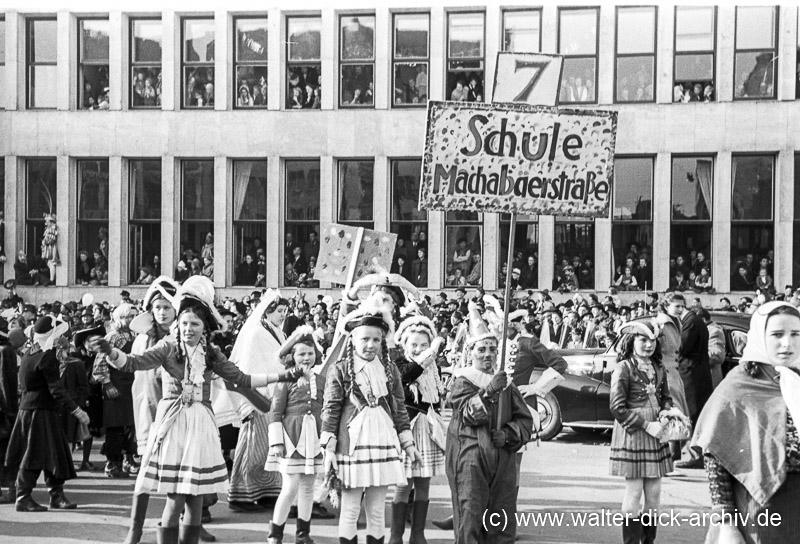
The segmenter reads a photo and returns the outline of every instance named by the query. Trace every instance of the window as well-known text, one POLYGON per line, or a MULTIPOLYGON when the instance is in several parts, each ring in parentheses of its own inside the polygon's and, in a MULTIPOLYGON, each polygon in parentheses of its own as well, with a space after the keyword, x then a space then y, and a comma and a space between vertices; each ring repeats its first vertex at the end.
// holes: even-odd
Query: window
POLYGON ((594 268, 595 224, 594 219, 586 218, 557 216, 555 223, 555 257, 553 281, 553 288, 561 291, 568 290, 574 290, 573 275, 577 280, 578 289, 594 289, 594 268), (587 273, 582 273, 581 269, 586 269, 587 273), (575 267, 580 264, 580 268, 575 267))
POLYGON ((445 286, 454 288, 467 285, 467 278, 471 276, 481 278, 483 269, 482 249, 482 215, 476 212, 462 211, 450 211, 445 213, 445 269, 443 281, 445 286))
POLYGON ((650 157, 616 157, 614 164, 614 200, 612 220, 612 242, 613 260, 612 281, 622 290, 634 290, 629 279, 631 275, 636 278, 636 289, 653 290, 653 184, 654 160, 650 157), (630 268, 630 274, 626 274, 626 268, 630 268))
POLYGON ((338 162, 339 200, 339 211, 338 222, 344 224, 371 229, 373 228, 373 202, 374 164, 373 160, 342 160, 338 162))
POLYGON ((235 23, 235 72, 236 76, 234 93, 236 107, 267 107, 267 46, 268 27, 266 18, 236 18, 235 23))
POLYGON ((426 14, 394 14, 394 53, 393 57, 394 101, 394 106, 425 106, 428 99, 429 73, 429 38, 430 16, 426 14))
POLYGON ((617 7, 615 102, 653 102, 655 95, 655 56, 657 7, 617 7))
POLYGON ((287 161, 285 165, 286 217, 284 226, 285 236, 283 251, 283 284, 287 286, 298 285, 300 277, 295 271, 295 248, 300 247, 300 254, 309 268, 308 273, 308 287, 318 286, 318 280, 313 279, 313 269, 315 268, 320 246, 320 160, 305 160, 303 161, 287 161))
POLYGON ((109 230, 109 160, 81 160, 77 162, 78 182, 77 244, 78 250, 75 283, 97 285, 108 285, 109 230))
POLYGON ((242 160, 233 162, 234 236, 234 262, 236 269, 233 282, 237 285, 246 285, 252 287, 258 283, 258 251, 265 252, 267 210, 267 161, 254 161, 242 160))
POLYGON ((79 72, 78 76, 79 90, 78 95, 79 109, 90 110, 109 110, 109 104, 108 88, 109 84, 109 21, 98 19, 84 19, 79 21, 79 72))
MULTIPOLYGON (((538 289, 538 265, 539 261, 538 250, 539 234, 538 215, 531 215, 519 214, 517 218, 512 265, 512 269, 520 269, 518 284, 520 289, 538 289)), ((499 285, 504 286, 507 273, 508 244, 510 237, 510 214, 500 214, 500 238, 499 285)))
POLYGON ((5 19, 0 17, 0 109, 5 109, 5 42, 6 30, 5 19))
POLYGON ((56 19, 30 19, 26 20, 27 40, 26 60, 27 68, 27 106, 31 109, 55 109, 57 96, 57 26, 56 19))
POLYGON ((161 106, 162 100, 162 24, 160 20, 154 19, 130 19, 130 33, 132 41, 131 52, 131 74, 130 107, 135 108, 157 108, 161 106))
POLYGON ((716 100, 715 70, 716 24, 716 7, 678 6, 675 10, 675 46, 673 102, 710 102, 716 100))
MULTIPOLYGON (((713 157, 672 157, 672 220, 670 236, 670 268, 669 289, 683 291, 694 288, 690 283, 692 275, 697 276, 702 272, 703 262, 707 268, 711 266, 711 239, 714 166, 713 157)), ((708 270, 712 282, 715 274, 715 270, 708 270)))
POLYGON ((401 274, 417 287, 427 287, 428 269, 428 221, 427 211, 419 209, 418 205, 421 165, 421 160, 417 159, 392 160, 392 183, 391 187, 392 195, 391 225, 390 230, 398 236, 391 272, 401 274))
POLYGON ((559 53, 564 55, 559 99, 559 103, 593 103, 597 101, 596 94, 597 68, 598 28, 599 8, 577 9, 559 9, 559 53))
POLYGON ((503 41, 502 50, 512 52, 541 52, 541 9, 534 10, 508 10, 503 12, 503 41))
POLYGON ((214 160, 186 160, 181 162, 181 214, 180 237, 181 244, 180 253, 191 275, 203 274, 204 267, 207 273, 211 265, 210 276, 213 281, 213 272, 214 164, 214 160))
MULTIPOLYGON (((147 159, 145 160, 130 160, 129 165, 129 272, 128 276, 131 283, 146 283, 149 275, 157 277, 162 273, 160 257, 161 249, 161 223, 162 167, 160 159, 147 159)), ((171 271, 164 271, 168 276, 171 271)))
POLYGON ((215 97, 214 87, 215 31, 213 19, 183 19, 182 60, 183 88, 183 108, 208 108, 213 109, 215 97))
POLYGON ((321 109, 321 91, 319 79, 321 72, 321 17, 288 17, 287 22, 287 82, 286 109, 321 109))
MULTIPOLYGON (((759 278, 761 267, 766 269, 764 275, 774 278, 772 266, 774 245, 773 199, 774 173, 774 155, 733 155, 732 160, 732 209, 731 219, 732 281, 731 290, 741 290, 739 267, 744 264, 756 285, 748 291, 764 285, 765 278, 759 278)), ((774 291, 774 285, 769 287, 774 291)))
POLYGON ((374 106, 374 70, 375 16, 340 16, 340 107, 370 106, 374 106))
POLYGON ((773 7, 736 7, 736 38, 734 98, 739 99, 755 98, 759 99, 776 97, 775 88, 778 55, 776 47, 777 37, 777 9, 773 7))
POLYGON ((446 99, 456 101, 483 102, 485 98, 484 90, 485 74, 484 58, 485 28, 485 15, 481 13, 448 13, 448 45, 447 54, 446 99))
POLYGON ((44 227, 44 215, 50 213, 57 214, 57 168, 55 159, 36 159, 26 161, 26 213, 25 250, 29 257, 41 255, 41 244, 44 227))

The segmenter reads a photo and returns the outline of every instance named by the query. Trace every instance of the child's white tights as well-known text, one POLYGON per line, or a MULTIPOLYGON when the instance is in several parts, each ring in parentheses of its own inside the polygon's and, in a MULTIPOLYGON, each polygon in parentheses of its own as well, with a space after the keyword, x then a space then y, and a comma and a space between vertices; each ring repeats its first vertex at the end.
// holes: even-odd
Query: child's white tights
POLYGON ((364 506, 367 522, 367 535, 379 538, 385 535, 385 502, 388 486, 377 486, 373 487, 344 489, 342 493, 340 518, 339 523, 339 538, 351 539, 357 535, 357 522, 361 509, 362 493, 364 497, 364 506))
POLYGON ((272 522, 278 525, 284 525, 288 517, 289 511, 296 498, 298 511, 298 519, 306 521, 310 520, 313 503, 314 487, 315 475, 297 474, 282 474, 282 488, 279 496, 275 504, 272 522))

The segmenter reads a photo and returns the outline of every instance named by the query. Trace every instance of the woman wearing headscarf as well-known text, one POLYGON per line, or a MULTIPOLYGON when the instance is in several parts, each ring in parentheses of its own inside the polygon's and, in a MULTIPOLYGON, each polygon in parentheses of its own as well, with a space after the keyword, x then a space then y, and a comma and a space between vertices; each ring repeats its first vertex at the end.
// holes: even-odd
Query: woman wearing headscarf
POLYGON ((775 301, 760 306, 752 316, 746 346, 739 366, 730 371, 714 392, 699 416, 692 445, 702 449, 710 486, 712 507, 723 523, 710 529, 707 542, 731 544, 781 544, 800 541, 800 518, 797 514, 800 503, 800 440, 797 429, 800 412, 800 312, 791 304, 775 301), (780 519, 780 523, 758 523, 766 514, 771 520, 780 519))
POLYGON ((63 489, 64 481, 76 477, 70 446, 62 428, 59 413, 62 407, 84 424, 89 424, 89 416, 69 396, 61 383, 55 347, 69 329, 68 325, 52 316, 48 315, 39 318, 33 328, 33 344, 22 358, 19 371, 19 383, 22 394, 19 410, 11 436, 5 462, 6 466, 17 471, 16 485, 17 489, 16 510, 20 512, 40 512, 48 510, 33 500, 32 491, 41 472, 45 472, 45 480, 50 496, 50 507, 56 509, 74 509, 77 505, 66 498, 63 489))
MULTIPOLYGON (((281 490, 281 477, 277 471, 264 471, 269 452, 269 442, 268 438, 269 420, 268 414, 259 413, 248 404, 238 410, 241 424, 231 477, 228 498, 229 506, 233 509, 243 511, 257 511, 262 509, 255 502, 270 497, 278 498, 281 490)), ((285 369, 278 355, 286 337, 283 332, 283 324, 288 312, 289 302, 281 296, 279 291, 268 290, 261 298, 259 305, 255 308, 240 331, 229 358, 244 373, 262 372, 275 373, 285 369)), ((262 387, 257 390, 271 400, 274 387, 262 387)))

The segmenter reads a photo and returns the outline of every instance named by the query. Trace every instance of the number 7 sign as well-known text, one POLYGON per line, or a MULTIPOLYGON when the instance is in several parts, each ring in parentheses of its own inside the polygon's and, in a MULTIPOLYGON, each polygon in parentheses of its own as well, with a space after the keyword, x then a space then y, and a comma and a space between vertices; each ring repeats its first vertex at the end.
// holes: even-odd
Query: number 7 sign
POLYGON ((562 70, 563 56, 534 53, 523 53, 499 52, 497 59, 492 102, 511 102, 524 103, 532 105, 556 106, 562 70))

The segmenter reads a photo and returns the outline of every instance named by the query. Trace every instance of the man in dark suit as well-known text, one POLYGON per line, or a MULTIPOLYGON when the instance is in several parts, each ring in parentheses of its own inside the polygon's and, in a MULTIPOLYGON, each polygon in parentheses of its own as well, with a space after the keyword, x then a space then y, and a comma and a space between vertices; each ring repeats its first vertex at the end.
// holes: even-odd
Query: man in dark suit
POLYGON ((293 233, 287 232, 285 236, 284 250, 284 254, 285 264, 291 263, 293 259, 294 248, 300 246, 294 239, 293 233))
POLYGON ((309 240, 304 244, 303 249, 303 257, 308 261, 313 257, 316 259, 318 256, 320 248, 319 238, 316 231, 312 231, 309 235, 309 240))
POLYGON ((418 258, 413 261, 411 268, 412 284, 417 287, 427 287, 428 279, 428 263, 426 259, 426 250, 420 246, 417 250, 418 258))
POLYGON ((31 285, 36 286, 40 285, 45 286, 49 285, 49 273, 42 272, 48 270, 46 264, 42 265, 41 260, 34 256, 28 258, 24 251, 20 250, 18 253, 18 257, 14 265, 15 278, 18 285, 31 285))
POLYGON ((302 253, 302 249, 298 246, 294 246, 292 253, 292 258, 291 263, 295 272, 299 275, 308 273, 308 264, 305 258, 302 253))

